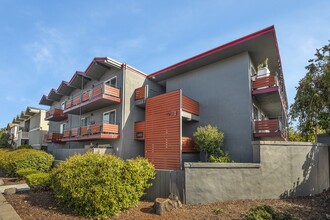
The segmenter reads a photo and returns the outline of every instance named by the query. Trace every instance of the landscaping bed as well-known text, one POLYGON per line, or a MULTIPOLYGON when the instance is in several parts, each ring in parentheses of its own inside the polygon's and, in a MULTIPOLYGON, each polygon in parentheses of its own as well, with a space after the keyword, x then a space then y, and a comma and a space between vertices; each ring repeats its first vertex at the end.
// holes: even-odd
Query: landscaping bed
MULTIPOLYGON (((152 214, 152 202, 142 201, 138 202, 138 207, 132 208, 124 211, 118 215, 111 218, 114 219, 243 219, 249 209, 260 205, 269 205, 280 211, 286 211, 299 217, 302 219, 326 219, 326 213, 330 215, 330 192, 328 189, 328 192, 314 197, 307 197, 295 199, 277 200, 253 200, 231 201, 212 203, 200 205, 184 205, 183 207, 164 214, 163 216, 152 214)), ((59 219, 63 220, 70 219, 85 219, 85 218, 73 215, 66 210, 57 205, 51 192, 47 191, 33 192, 28 192, 5 196, 7 200, 14 208, 23 220, 28 219, 59 219)))

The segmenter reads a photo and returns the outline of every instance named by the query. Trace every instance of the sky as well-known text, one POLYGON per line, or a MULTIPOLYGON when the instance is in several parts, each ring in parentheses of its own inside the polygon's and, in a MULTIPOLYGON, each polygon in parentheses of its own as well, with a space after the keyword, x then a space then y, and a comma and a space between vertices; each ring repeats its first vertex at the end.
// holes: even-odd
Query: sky
POLYGON ((84 71, 94 57, 110 57, 121 62, 126 63, 148 74, 156 71, 213 48, 267 27, 274 25, 276 30, 289 104, 293 102, 299 80, 306 74, 305 66, 314 55, 316 49, 326 45, 330 39, 330 0, 310 1, 284 1, 280 0, 271 2, 254 0, 247 1, 201 0, 162 0, 117 1, 109 0, 80 1, 68 0, 64 1, 20 0, 0 0, 0 97, 2 101, 0 105, 0 128, 3 127, 28 106, 39 107, 47 110, 48 106, 40 106, 39 102, 43 94, 48 94, 51 88, 57 88, 62 80, 69 80, 75 71, 84 71))

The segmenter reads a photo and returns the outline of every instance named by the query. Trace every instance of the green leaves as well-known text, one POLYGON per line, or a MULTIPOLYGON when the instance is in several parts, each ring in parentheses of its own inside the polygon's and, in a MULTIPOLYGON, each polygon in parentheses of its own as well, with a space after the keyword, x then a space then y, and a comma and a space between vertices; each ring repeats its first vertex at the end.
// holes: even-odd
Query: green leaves
POLYGON ((304 138, 305 141, 315 141, 318 133, 318 129, 322 129, 330 134, 330 94, 330 60, 329 56, 330 52, 330 44, 316 50, 315 58, 309 60, 309 64, 306 68, 307 72, 304 78, 300 80, 297 88, 297 92, 293 103, 290 107, 290 117, 292 121, 297 121, 297 128, 304 138))
POLYGON ((54 161, 54 157, 51 155, 45 152, 40 150, 30 149, 17 149, 19 150, 1 151, 5 153, 0 153, 0 166, 8 175, 15 176, 17 171, 25 168, 29 168, 44 172, 45 172, 49 171, 54 161))
POLYGON ((214 127, 210 125, 209 125, 202 127, 198 127, 196 132, 194 132, 193 137, 193 139, 196 145, 197 149, 201 151, 206 153, 209 157, 210 162, 230 162, 230 158, 228 154, 224 154, 224 153, 221 149, 221 148, 223 144, 224 137, 224 133, 218 130, 217 127, 214 127))
POLYGON ((113 155, 102 155, 89 152, 83 155, 78 154, 68 159, 67 161, 60 163, 59 167, 54 169, 51 175, 51 184, 57 199, 63 207, 67 207, 75 213, 89 217, 105 218, 119 213, 121 210, 136 206, 140 198, 144 193, 145 189, 152 185, 147 182, 155 177, 155 170, 152 164, 143 158, 138 158, 125 161, 113 155))

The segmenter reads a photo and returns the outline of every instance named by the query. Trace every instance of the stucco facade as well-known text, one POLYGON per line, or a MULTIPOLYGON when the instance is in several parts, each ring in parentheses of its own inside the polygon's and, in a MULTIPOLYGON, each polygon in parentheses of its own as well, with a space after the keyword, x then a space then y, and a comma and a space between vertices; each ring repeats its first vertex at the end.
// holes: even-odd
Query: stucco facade
POLYGON ((84 72, 76 72, 68 82, 63 81, 57 89, 52 89, 49 94, 42 97, 40 104, 49 105, 50 109, 46 117, 49 121, 48 151, 58 152, 62 149, 69 153, 73 149, 84 151, 91 147, 106 147, 108 153, 113 153, 124 159, 140 156, 145 156, 151 161, 162 161, 156 169, 182 169, 184 162, 200 161, 203 157, 194 148, 192 138, 193 133, 198 127, 210 124, 219 128, 225 135, 224 148, 235 162, 253 162, 253 150, 251 142, 257 140, 285 140, 287 102, 285 92, 285 88, 274 27, 270 27, 198 55, 148 75, 128 65, 109 58, 95 58, 84 72), (267 74, 263 75, 257 71, 257 65, 262 62, 265 58, 269 59, 267 74), (174 164, 169 158, 179 157, 174 164), (108 115, 113 118, 109 122, 108 115), (177 101, 171 102, 171 97, 177 101))

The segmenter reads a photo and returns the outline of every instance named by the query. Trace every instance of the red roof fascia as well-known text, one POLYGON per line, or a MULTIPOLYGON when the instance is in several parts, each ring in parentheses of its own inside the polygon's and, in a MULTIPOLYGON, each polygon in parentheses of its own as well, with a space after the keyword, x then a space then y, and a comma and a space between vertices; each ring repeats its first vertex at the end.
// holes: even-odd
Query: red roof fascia
POLYGON ((95 57, 84 72, 85 74, 86 76, 86 74, 90 69, 93 65, 95 63, 93 62, 99 61, 103 61, 107 60, 107 57, 95 57))
MULTIPOLYGON (((275 34, 275 30, 274 26, 271 26, 269 27, 256 32, 243 37, 228 43, 215 48, 185 60, 178 63, 170 66, 148 75, 148 78, 161 74, 165 72, 181 66, 187 64, 191 62, 202 58, 212 54, 231 47, 249 40, 265 34, 270 32, 274 32, 275 34)), ((277 48, 277 43, 276 46, 277 48)))

